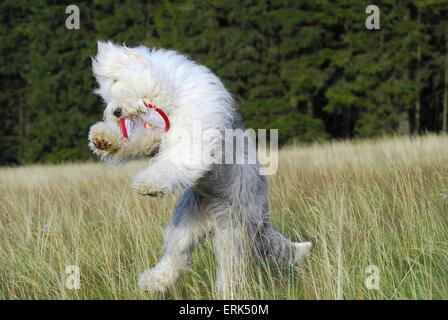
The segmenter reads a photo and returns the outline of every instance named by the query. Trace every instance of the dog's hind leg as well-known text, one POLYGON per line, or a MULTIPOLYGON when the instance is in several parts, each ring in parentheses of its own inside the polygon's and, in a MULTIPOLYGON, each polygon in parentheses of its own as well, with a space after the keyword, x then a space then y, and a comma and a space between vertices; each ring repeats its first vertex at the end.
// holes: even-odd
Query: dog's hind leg
POLYGON ((197 243, 202 237, 206 230, 205 216, 201 210, 201 202, 203 201, 200 195, 190 189, 184 194, 171 218, 169 223, 164 232, 164 252, 162 257, 155 267, 147 270, 139 276, 139 286, 143 291, 162 292, 175 283, 182 271, 187 269, 191 254, 197 243))
POLYGON ((270 224, 264 226, 256 242, 256 246, 259 254, 270 263, 280 266, 294 266, 301 262, 305 257, 309 255, 312 247, 312 242, 293 242, 288 239, 278 231, 270 224))
POLYGON ((274 228, 269 217, 268 200, 252 202, 248 201, 246 205, 246 211, 249 236, 254 243, 254 248, 257 254, 266 260, 270 263, 281 267, 298 265, 310 252, 312 247, 312 242, 294 242, 290 240, 274 228))
POLYGON ((245 233, 245 229, 239 221, 233 217, 229 209, 222 208, 218 217, 215 216, 212 224, 214 236, 214 249, 217 266, 216 283, 217 297, 221 299, 236 299, 241 298, 242 288, 244 283, 248 259, 250 255, 250 252, 245 233))

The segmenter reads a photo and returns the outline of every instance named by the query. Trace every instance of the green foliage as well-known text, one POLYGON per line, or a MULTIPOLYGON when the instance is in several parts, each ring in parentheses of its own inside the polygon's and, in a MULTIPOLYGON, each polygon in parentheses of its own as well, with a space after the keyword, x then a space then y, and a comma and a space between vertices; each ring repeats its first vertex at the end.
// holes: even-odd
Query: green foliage
POLYGON ((95 85, 90 68, 90 57, 96 53, 96 40, 107 39, 132 46, 141 44, 178 50, 210 68, 221 77, 235 98, 248 128, 279 128, 281 145, 297 139, 304 142, 332 138, 368 137, 391 133, 413 133, 442 130, 443 97, 447 90, 445 62, 448 48, 448 0, 419 1, 400 1, 384 0, 379 5, 381 12, 381 30, 369 31, 365 29, 365 3, 353 0, 275 1, 198 0, 194 1, 108 1, 80 2, 81 30, 65 29, 66 5, 58 1, 18 1, 6 0, 0 4, 2 40, 0 50, 4 62, 0 67, 1 86, 0 101, 3 122, 0 128, 0 164, 62 161, 89 158, 86 139, 89 126, 101 117, 103 104, 92 92, 95 85))

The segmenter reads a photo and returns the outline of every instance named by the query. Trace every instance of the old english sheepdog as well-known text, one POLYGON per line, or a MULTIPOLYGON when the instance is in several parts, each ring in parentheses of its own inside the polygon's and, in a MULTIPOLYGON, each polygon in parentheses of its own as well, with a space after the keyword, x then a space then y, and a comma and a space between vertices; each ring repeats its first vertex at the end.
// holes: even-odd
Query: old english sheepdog
POLYGON ((138 194, 153 196, 166 194, 178 189, 184 192, 165 230, 163 255, 155 267, 147 270, 140 275, 139 285, 142 290, 153 291, 164 291, 175 283, 182 271, 186 270, 193 250, 198 242, 210 230, 214 237, 214 249, 217 262, 217 273, 216 288, 219 296, 229 298, 236 297, 249 257, 256 256, 278 265, 289 266, 297 264, 311 249, 311 242, 292 242, 276 230, 271 224, 268 206, 268 187, 266 177, 260 173, 260 166, 257 160, 237 163, 222 160, 229 143, 231 151, 249 158, 247 145, 253 146, 255 142, 251 136, 242 146, 229 142, 224 130, 243 130, 243 123, 235 109, 233 99, 218 77, 208 69, 173 51, 142 46, 133 48, 117 45, 110 42, 98 42, 98 54, 92 60, 93 73, 99 85, 96 91, 106 103, 103 120, 92 126, 89 133, 89 145, 92 151, 105 161, 111 163, 118 163, 141 157, 151 159, 148 167, 134 177, 132 187, 138 194), (159 124, 144 121, 149 109, 156 112, 151 117, 159 119, 159 124))

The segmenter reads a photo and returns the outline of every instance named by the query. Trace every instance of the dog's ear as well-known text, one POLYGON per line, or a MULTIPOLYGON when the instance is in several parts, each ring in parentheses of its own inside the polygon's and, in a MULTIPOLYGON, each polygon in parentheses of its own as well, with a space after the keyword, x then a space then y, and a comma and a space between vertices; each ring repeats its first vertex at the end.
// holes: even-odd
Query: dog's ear
POLYGON ((124 66, 130 67, 135 64, 139 67, 147 67, 147 63, 143 54, 138 50, 134 48, 129 48, 124 45, 123 46, 117 45, 109 41, 98 41, 98 51, 96 56, 92 58, 92 66, 93 72, 98 81, 101 79, 114 78, 116 73, 124 66))
POLYGON ((92 57, 92 69, 94 74, 98 81, 101 79, 113 77, 114 68, 118 67, 120 53, 119 51, 119 47, 115 45, 111 42, 98 41, 98 51, 96 56, 92 57))
POLYGON ((125 91, 134 90, 132 94, 137 95, 134 91, 142 86, 142 83, 148 83, 147 74, 141 71, 147 71, 151 69, 145 55, 145 51, 141 48, 129 48, 124 45, 119 45, 115 44, 110 41, 98 41, 98 53, 92 59, 92 71, 100 87, 95 89, 95 93, 99 94, 107 104, 112 98, 112 93, 114 88, 115 93, 125 91))

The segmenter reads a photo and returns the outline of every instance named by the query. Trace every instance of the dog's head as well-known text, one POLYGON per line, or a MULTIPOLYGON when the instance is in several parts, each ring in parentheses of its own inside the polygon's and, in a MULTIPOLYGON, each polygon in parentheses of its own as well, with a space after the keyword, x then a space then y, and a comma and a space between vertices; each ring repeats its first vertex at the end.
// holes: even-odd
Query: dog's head
POLYGON ((107 103, 104 112, 104 121, 97 125, 92 127, 89 136, 89 145, 92 151, 103 159, 126 160, 145 155, 152 155, 159 146, 161 138, 160 134, 154 133, 149 130, 141 130, 137 125, 134 136, 127 141, 120 133, 120 119, 124 117, 138 122, 147 111, 144 102, 152 102, 161 92, 160 88, 164 81, 164 76, 152 65, 148 58, 151 52, 149 48, 143 47, 132 48, 116 45, 111 42, 98 42, 98 54, 92 58, 92 69, 99 86, 95 91, 107 103))
POLYGON ((116 45, 111 42, 98 42, 98 53, 92 60, 92 67, 94 75, 99 85, 95 92, 100 95, 106 104, 104 114, 104 118, 112 121, 117 121, 121 116, 130 117, 138 117, 139 113, 147 111, 142 101, 151 102, 155 96, 157 96, 160 90, 160 86, 163 81, 163 77, 154 65, 152 66, 147 56, 150 54, 150 49, 143 47, 132 48, 116 45))

